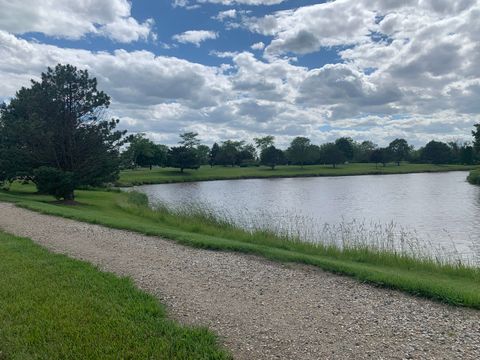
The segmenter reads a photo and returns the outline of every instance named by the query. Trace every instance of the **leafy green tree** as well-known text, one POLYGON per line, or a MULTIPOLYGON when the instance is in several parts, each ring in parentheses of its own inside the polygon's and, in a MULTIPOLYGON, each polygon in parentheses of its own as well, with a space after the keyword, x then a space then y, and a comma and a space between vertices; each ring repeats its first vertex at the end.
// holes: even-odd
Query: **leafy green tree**
POLYGON ((472 131, 472 133, 474 140, 473 145, 474 149, 477 154, 480 154, 480 123, 475 125, 474 124, 475 130, 472 131))
POLYGON ((256 138, 254 138, 254 141, 257 148, 260 152, 269 147, 274 145, 274 143, 275 137, 270 135, 268 135, 268 136, 256 138))
POLYGON ((429 162, 436 164, 446 164, 451 161, 452 155, 451 149, 448 144, 432 140, 433 141, 428 142, 422 151, 422 159, 429 162))
POLYGON ((198 169, 200 165, 196 149, 183 146, 179 146, 177 147, 171 147, 168 154, 168 166, 175 168, 179 168, 182 173, 184 172, 184 169, 198 169))
POLYGON ((255 147, 251 144, 246 144, 241 147, 237 155, 237 165, 243 166, 247 166, 252 164, 256 162, 256 151, 255 147))
POLYGON ((200 145, 200 141, 198 138, 198 133, 194 132, 186 132, 181 134, 180 133, 181 142, 180 140, 179 144, 186 147, 187 148, 194 148, 200 145))
POLYGON ((370 158, 371 154, 378 146, 371 141, 364 141, 361 143, 354 143, 354 157, 353 161, 356 162, 366 163, 370 161, 370 158))
POLYGON ((474 148, 466 142, 460 149, 460 162, 463 164, 471 165, 475 163, 475 157, 474 148))
POLYGON ((405 139, 397 138, 390 143, 388 147, 389 152, 392 156, 392 160, 396 162, 398 166, 400 166, 400 162, 408 159, 412 150, 412 148, 405 139))
POLYGON ((389 149, 385 148, 379 148, 374 150, 373 150, 371 154, 370 161, 375 163, 377 167, 377 163, 381 163, 384 168, 390 159, 389 149))
POLYGON ((159 166, 163 167, 167 166, 168 152, 169 149, 168 146, 161 144, 155 144, 153 153, 154 159, 153 164, 159 166))
POLYGON ((238 164, 239 155, 242 150, 245 143, 244 141, 239 141, 225 140, 221 145, 218 153, 216 158, 216 162, 221 165, 231 165, 232 167, 238 164))
POLYGON ((198 156, 200 165, 204 165, 209 164, 210 148, 206 145, 200 144, 202 145, 198 145, 196 149, 197 151, 198 156))
POLYGON ((329 143, 322 145, 320 148, 322 161, 327 164, 330 164, 335 168, 337 164, 340 164, 344 162, 346 158, 344 152, 342 152, 336 143, 329 143))
MULTIPOLYGON (((0 173, 0 181, 11 181, 20 177, 36 182, 35 169, 45 166, 57 169, 63 172, 72 174, 74 187, 87 185, 96 186, 116 180, 119 173, 119 148, 124 142, 125 131, 115 130, 119 120, 105 121, 102 117, 111 102, 108 95, 97 89, 97 82, 95 78, 91 78, 87 70, 78 70, 75 66, 58 64, 54 69, 49 68, 41 76, 41 81, 32 81, 30 87, 20 89, 7 105, 3 104, 0 109, 0 173)), ((67 200, 74 200, 74 190, 63 196, 67 200)))
POLYGON ((353 159, 354 155, 354 142, 352 138, 348 137, 340 137, 342 138, 338 138, 335 142, 335 144, 339 150, 343 153, 345 158, 347 161, 351 161, 353 159))
POLYGON ((295 137, 292 141, 287 151, 288 157, 292 163, 299 164, 303 167, 304 164, 312 160, 311 143, 309 138, 303 137, 295 137))
POLYGON ((218 144, 216 143, 215 142, 212 146, 212 147, 209 154, 209 163, 212 168, 217 162, 217 158, 220 151, 220 148, 218 144))
POLYGON ((279 149, 276 148, 272 145, 263 149, 261 152, 260 159, 260 163, 263 165, 271 167, 272 170, 274 170, 275 166, 281 163, 283 156, 283 152, 279 149))

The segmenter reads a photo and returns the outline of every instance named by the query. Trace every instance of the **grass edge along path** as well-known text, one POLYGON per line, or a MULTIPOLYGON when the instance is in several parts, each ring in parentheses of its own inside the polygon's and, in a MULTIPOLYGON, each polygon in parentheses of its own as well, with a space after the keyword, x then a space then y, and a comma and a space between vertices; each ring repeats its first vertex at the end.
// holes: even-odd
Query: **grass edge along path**
POLYGON ((152 296, 136 288, 130 279, 100 271, 91 264, 62 255, 52 253, 28 239, 13 236, 0 231, 0 327, 0 359, 99 359, 148 359, 230 359, 229 355, 217 345, 217 339, 208 329, 182 326, 167 318, 164 307, 152 296))
POLYGON ((151 170, 147 168, 132 170, 125 170, 121 172, 120 178, 115 185, 119 187, 126 187, 140 185, 170 183, 203 181, 249 179, 274 178, 312 177, 335 176, 379 175, 433 172, 464 171, 472 170, 476 166, 462 165, 446 165, 418 164, 402 163, 399 167, 395 164, 389 164, 385 167, 369 163, 351 163, 353 164, 340 165, 335 168, 328 165, 306 165, 303 167, 291 165, 289 166, 277 166, 274 171, 266 167, 234 167, 216 166, 212 168, 209 166, 203 166, 196 170, 186 170, 182 174, 178 169, 168 168, 154 168, 151 170))
POLYGON ((132 200, 132 194, 113 192, 89 191, 78 191, 78 200, 84 205, 68 206, 52 204, 50 198, 26 192, 13 191, 0 193, 0 201, 12 201, 23 207, 46 214, 55 215, 114 228, 123 229, 173 240, 185 245, 206 249, 232 251, 259 255, 272 260, 283 262, 293 262, 311 265, 336 273, 350 276, 362 281, 455 305, 480 309, 480 270, 459 264, 453 265, 438 264, 431 260, 423 260, 409 258, 396 254, 368 249, 353 249, 348 251, 283 240, 267 232, 256 232, 252 234, 240 229, 212 221, 203 217, 182 217, 165 209, 153 210, 145 206, 141 196, 134 196, 140 201, 132 200))

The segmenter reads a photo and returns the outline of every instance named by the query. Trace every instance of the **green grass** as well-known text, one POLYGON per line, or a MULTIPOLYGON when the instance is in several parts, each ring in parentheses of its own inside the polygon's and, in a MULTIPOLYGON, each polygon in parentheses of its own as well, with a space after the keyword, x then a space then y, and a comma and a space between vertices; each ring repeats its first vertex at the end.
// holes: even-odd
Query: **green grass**
POLYGON ((10 192, 0 192, 0 201, 11 201, 27 208, 45 213, 108 226, 113 228, 126 229, 150 235, 156 235, 171 239, 186 245, 208 249, 234 251, 255 254, 277 261, 302 263, 317 266, 328 271, 351 276, 359 280, 434 299, 454 305, 460 305, 480 309, 480 270, 460 264, 445 264, 432 259, 422 259, 388 251, 377 250, 370 247, 355 247, 342 250, 336 247, 309 244, 279 237, 267 231, 247 232, 230 224, 202 213, 180 214, 167 209, 153 210, 145 206, 145 199, 143 195, 97 191, 78 191, 78 200, 83 205, 73 206, 53 205, 50 198, 34 194, 32 185, 14 185, 10 192))
POLYGON ((480 185, 480 169, 474 169, 476 170, 472 170, 468 176, 467 179, 470 183, 476 185, 480 185))
POLYGON ((206 329, 183 327, 166 318, 164 307, 153 297, 135 288, 131 279, 117 277, 112 274, 101 272, 91 265, 62 255, 53 254, 28 239, 16 237, 0 232, 0 359, 225 359, 230 358, 216 343, 216 337, 206 329))
POLYGON ((355 163, 353 164, 341 165, 334 169, 332 166, 322 165, 308 165, 303 167, 297 166, 278 166, 275 170, 265 167, 233 167, 216 166, 212 168, 208 166, 203 166, 197 170, 186 170, 182 174, 178 169, 168 168, 163 168, 127 170, 121 172, 120 178, 116 185, 121 186, 128 186, 146 184, 216 180, 253 178, 284 177, 331 176, 365 175, 374 174, 390 174, 407 173, 430 172, 439 172, 464 170, 470 170, 474 166, 453 165, 413 164, 406 163, 399 166, 395 164, 389 164, 385 167, 380 165, 355 163))

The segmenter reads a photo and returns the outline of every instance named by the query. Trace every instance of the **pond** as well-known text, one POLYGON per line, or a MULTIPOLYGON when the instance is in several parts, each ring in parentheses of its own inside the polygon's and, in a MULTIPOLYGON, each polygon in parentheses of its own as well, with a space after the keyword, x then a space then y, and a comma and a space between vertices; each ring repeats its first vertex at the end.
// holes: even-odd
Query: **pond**
POLYGON ((152 205, 160 202, 172 206, 192 206, 202 204, 220 216, 227 216, 242 227, 260 227, 292 231, 303 229, 302 235, 306 240, 315 241, 315 236, 325 230, 325 224, 345 228, 344 224, 355 224, 352 231, 363 231, 364 236, 372 236, 381 227, 390 228, 397 236, 404 231, 426 243, 450 249, 456 248, 457 253, 469 255, 480 245, 480 187, 466 183, 467 172, 448 172, 390 175, 264 179, 232 180, 137 186, 136 190, 146 193, 152 205))

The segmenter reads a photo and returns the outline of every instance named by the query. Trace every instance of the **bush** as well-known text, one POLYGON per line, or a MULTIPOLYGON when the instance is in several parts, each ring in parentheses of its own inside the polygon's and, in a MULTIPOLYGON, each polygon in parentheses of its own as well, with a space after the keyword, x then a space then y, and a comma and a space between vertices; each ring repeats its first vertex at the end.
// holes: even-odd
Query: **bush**
POLYGON ((480 169, 476 169, 478 170, 472 170, 467 178, 468 182, 475 185, 480 185, 480 169))
POLYGON ((73 200, 74 196, 73 197, 75 186, 72 172, 65 172, 59 169, 51 167, 43 166, 34 170, 34 182, 36 185, 38 192, 44 194, 53 195, 57 199, 73 200))

